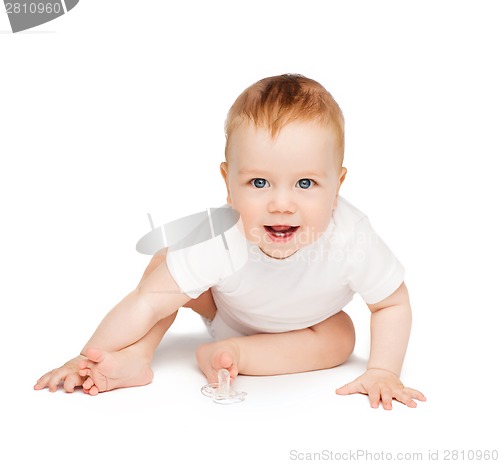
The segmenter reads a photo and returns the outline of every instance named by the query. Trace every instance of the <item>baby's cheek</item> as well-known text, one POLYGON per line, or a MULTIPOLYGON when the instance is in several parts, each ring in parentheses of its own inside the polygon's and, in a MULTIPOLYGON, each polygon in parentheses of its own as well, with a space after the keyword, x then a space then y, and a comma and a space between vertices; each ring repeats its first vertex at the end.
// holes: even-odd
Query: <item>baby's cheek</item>
POLYGON ((312 225, 303 231, 304 235, 302 242, 303 243, 307 242, 307 244, 312 243, 321 237, 327 229, 330 221, 323 221, 312 225))
POLYGON ((261 242, 262 233, 261 232, 260 228, 256 227, 245 227, 245 233, 246 237, 250 242, 255 243, 257 244, 261 242))

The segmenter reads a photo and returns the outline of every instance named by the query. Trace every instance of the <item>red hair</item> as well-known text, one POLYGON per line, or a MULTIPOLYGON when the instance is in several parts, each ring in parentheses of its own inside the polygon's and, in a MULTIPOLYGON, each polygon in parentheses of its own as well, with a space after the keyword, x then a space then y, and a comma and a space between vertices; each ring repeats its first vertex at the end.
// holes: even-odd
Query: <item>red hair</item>
POLYGON ((344 119, 341 109, 330 93, 318 82, 298 74, 286 74, 278 76, 265 78, 248 87, 235 101, 228 113, 225 125, 226 143, 226 160, 228 153, 228 147, 232 131, 245 120, 249 120, 256 126, 268 129, 272 137, 276 137, 282 127, 293 121, 316 122, 322 125, 329 126, 335 131, 339 142, 339 154, 343 159, 344 145, 344 119))

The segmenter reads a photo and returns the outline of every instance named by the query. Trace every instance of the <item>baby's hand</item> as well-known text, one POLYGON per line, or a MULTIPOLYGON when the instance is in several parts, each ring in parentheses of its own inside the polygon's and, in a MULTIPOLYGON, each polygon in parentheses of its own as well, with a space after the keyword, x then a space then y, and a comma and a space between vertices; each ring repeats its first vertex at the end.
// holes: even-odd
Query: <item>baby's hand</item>
POLYGON ((63 386, 64 390, 69 393, 73 392, 76 386, 82 386, 86 378, 79 375, 80 365, 81 361, 87 359, 83 356, 79 355, 66 363, 62 366, 47 373, 38 380, 34 387, 35 390, 40 390, 46 387, 52 392, 56 391, 59 384, 64 381, 63 386))
POLYGON ((392 400, 394 399, 414 409, 418 404, 413 400, 426 401, 425 397, 421 392, 404 386, 398 377, 392 372, 381 369, 368 369, 365 373, 353 381, 336 390, 336 394, 345 395, 359 393, 368 395, 372 409, 378 407, 381 400, 384 409, 388 410, 392 409, 392 400))

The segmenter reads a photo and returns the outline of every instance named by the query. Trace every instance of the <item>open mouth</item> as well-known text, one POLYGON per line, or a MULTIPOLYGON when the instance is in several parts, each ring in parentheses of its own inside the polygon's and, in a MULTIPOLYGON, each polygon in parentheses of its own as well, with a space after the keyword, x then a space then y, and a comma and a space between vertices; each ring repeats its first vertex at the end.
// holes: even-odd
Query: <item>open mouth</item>
POLYGON ((300 226, 280 225, 274 225, 272 226, 263 226, 267 233, 273 241, 286 241, 292 238, 295 233, 300 226))

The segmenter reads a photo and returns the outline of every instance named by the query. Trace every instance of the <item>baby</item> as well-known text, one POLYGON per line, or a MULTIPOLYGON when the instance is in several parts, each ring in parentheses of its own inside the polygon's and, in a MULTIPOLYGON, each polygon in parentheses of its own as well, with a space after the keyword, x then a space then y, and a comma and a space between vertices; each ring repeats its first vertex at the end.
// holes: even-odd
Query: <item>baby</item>
POLYGON ((338 194, 347 172, 343 165, 344 141, 344 122, 341 110, 331 95, 318 82, 299 75, 283 75, 264 79, 244 90, 230 109, 226 123, 226 153, 220 169, 227 188, 227 205, 239 214, 241 231, 247 251, 245 262, 229 272, 219 272, 226 255, 206 260, 203 255, 188 255, 163 249, 153 257, 137 287, 108 313, 78 356, 40 378, 34 388, 55 391, 61 382, 68 393, 78 386, 91 395, 117 388, 144 385, 152 381, 153 375, 150 365, 155 350, 182 306, 191 308, 203 317, 215 341, 200 346, 196 353, 198 364, 209 383, 216 382, 218 369, 228 369, 233 380, 238 375, 275 375, 330 368, 344 363, 353 351, 355 338, 352 320, 343 310, 355 293, 359 293, 371 312, 371 348, 366 373, 335 391, 340 395, 358 393, 368 395, 371 406, 391 409, 393 399, 415 408, 415 400, 426 401, 421 392, 404 386, 399 379, 410 333, 411 311, 403 267, 373 230, 366 216, 338 194))

